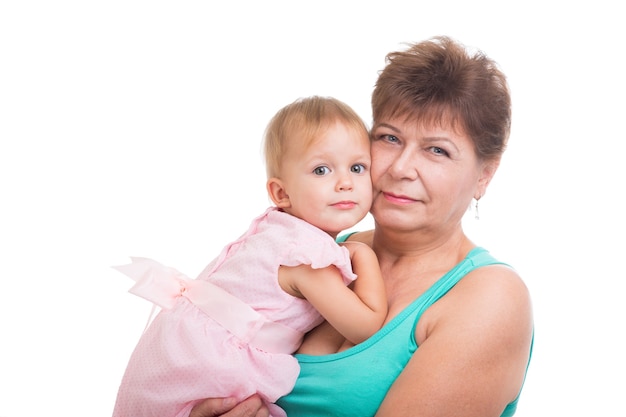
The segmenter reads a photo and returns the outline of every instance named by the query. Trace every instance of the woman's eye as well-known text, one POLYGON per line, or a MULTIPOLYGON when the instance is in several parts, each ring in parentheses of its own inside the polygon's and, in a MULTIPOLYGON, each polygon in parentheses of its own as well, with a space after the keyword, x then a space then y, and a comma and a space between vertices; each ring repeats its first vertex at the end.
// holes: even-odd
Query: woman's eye
POLYGON ((364 165, 362 164, 356 164, 351 167, 351 172, 359 174, 363 173, 366 169, 364 165))
POLYGON ((316 175, 322 176, 327 174, 331 171, 330 170, 328 167, 324 166, 319 166, 314 169, 313 173, 316 175))
POLYGON ((439 147, 432 147, 431 150, 434 153, 438 155, 448 156, 449 155, 448 152, 443 149, 439 147))
POLYGON ((399 140, 396 136, 392 135, 384 135, 383 134, 382 139, 388 142, 395 143, 399 142, 399 140))

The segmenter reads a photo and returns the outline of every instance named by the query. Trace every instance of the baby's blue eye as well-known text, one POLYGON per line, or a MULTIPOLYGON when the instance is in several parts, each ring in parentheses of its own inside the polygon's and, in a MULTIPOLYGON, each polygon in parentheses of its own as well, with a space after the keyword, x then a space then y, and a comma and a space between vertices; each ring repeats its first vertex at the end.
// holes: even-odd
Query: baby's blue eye
POLYGON ((363 173, 366 169, 364 165, 362 164, 356 164, 351 167, 351 172, 361 174, 359 173, 363 173))
POLYGON ((330 170, 328 167, 324 166, 319 166, 314 169, 313 173, 316 175, 322 176, 327 174, 331 171, 330 170))

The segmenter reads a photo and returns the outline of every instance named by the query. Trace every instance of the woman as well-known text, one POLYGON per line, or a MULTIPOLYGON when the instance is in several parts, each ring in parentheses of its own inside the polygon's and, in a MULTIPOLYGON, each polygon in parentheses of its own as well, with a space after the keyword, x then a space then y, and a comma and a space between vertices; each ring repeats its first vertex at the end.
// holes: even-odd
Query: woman
MULTIPOLYGON (((299 352, 301 372, 293 392, 278 401, 290 417, 315 415, 354 416, 510 416, 514 414, 530 358, 533 334, 531 303, 527 289, 515 270, 495 259, 485 250, 475 245, 462 231, 462 217, 474 199, 478 205, 498 167, 510 131, 510 99, 506 79, 493 62, 481 53, 470 54, 463 46, 444 36, 410 46, 409 50, 388 54, 388 64, 379 76, 372 98, 374 120, 371 137, 374 230, 351 235, 348 240, 366 243, 376 251, 385 281, 389 310, 384 328, 363 343, 351 348, 329 325, 322 325, 309 334, 299 352)), ((267 416, 267 410, 255 396, 223 416, 267 416)), ((191 417, 215 416, 231 407, 211 398, 193 410, 191 417)))

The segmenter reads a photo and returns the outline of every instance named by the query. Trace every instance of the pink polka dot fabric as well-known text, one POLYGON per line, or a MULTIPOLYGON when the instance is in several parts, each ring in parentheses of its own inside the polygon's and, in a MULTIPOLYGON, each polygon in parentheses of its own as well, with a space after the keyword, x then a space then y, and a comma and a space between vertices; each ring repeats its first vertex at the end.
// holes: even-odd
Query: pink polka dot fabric
MULTIPOLYGON (((204 398, 233 396, 241 400, 257 392, 270 404, 291 391, 299 372, 298 363, 292 355, 284 353, 271 353, 250 345, 234 335, 184 297, 180 297, 174 308, 161 311, 143 335, 131 356, 120 386, 112 417, 187 417, 195 404, 204 398)), ((321 323, 322 319, 315 309, 305 300, 290 296, 281 289, 277 281, 277 272, 280 265, 291 266, 306 264, 319 269, 334 264, 342 272, 346 285, 356 278, 351 269, 348 251, 337 245, 329 235, 303 221, 271 207, 253 221, 248 231, 241 237, 224 248, 222 252, 197 278, 217 285, 246 303, 270 320, 290 327, 304 333, 321 323)), ((280 407, 271 405, 272 417, 285 416, 280 407)))

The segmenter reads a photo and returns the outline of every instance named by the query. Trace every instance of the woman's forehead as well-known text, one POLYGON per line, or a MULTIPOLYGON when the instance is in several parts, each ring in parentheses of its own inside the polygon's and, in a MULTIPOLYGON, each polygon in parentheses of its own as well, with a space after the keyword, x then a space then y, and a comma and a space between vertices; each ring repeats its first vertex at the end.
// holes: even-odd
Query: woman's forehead
POLYGON ((425 128, 436 128, 451 129, 459 133, 463 132, 465 123, 460 113, 447 103, 432 103, 428 105, 417 106, 412 103, 408 103, 405 101, 399 101, 389 105, 386 109, 376 112, 375 115, 374 125, 383 122, 383 120, 400 120, 404 123, 414 123, 425 128))
POLYGON ((382 125, 393 126, 409 126, 418 128, 421 130, 440 130, 451 131, 458 135, 465 135, 466 133, 462 122, 459 117, 455 117, 450 114, 418 113, 407 113, 398 115, 383 117, 374 122, 374 129, 382 125))

